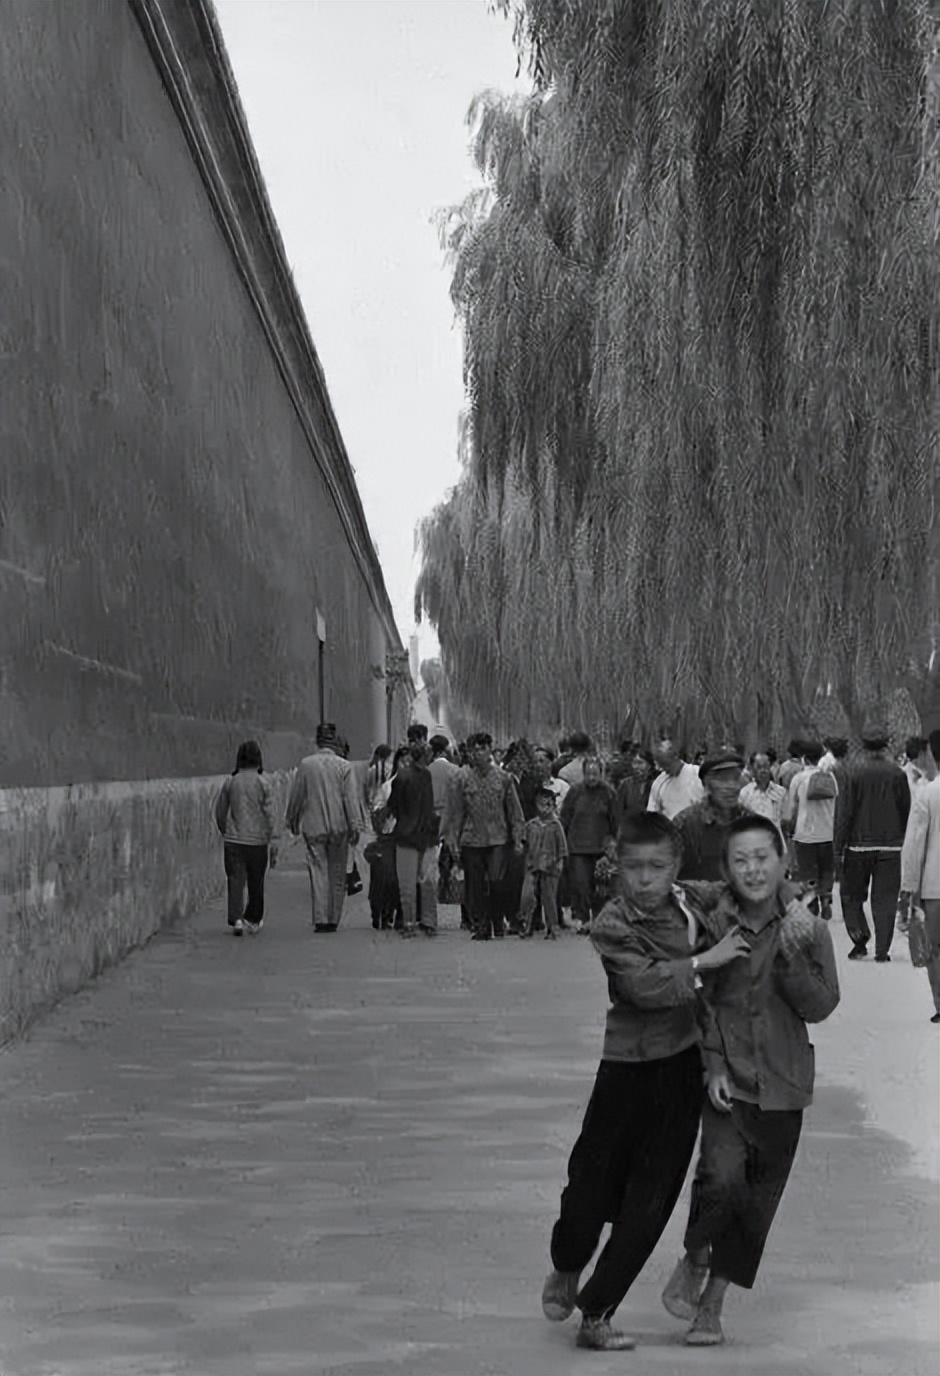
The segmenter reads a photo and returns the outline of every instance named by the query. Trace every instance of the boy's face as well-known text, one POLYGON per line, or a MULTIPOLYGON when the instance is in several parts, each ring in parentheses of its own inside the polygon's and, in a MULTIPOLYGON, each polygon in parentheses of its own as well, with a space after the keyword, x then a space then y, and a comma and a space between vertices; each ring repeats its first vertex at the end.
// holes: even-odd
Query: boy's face
POLYGON ((778 854, 772 837, 763 829, 738 832, 730 838, 727 855, 727 870, 730 884, 737 896, 746 903, 759 904, 765 902, 776 894, 783 880, 785 872, 785 858, 778 854))
POLYGON ((625 896, 643 911, 653 911, 665 902, 677 877, 680 866, 680 858, 668 841, 629 846, 622 851, 619 860, 619 872, 621 885, 625 896))
POLYGON ((536 801, 536 806, 539 817, 545 819, 552 815, 554 811, 554 800, 543 796, 539 796, 536 801))

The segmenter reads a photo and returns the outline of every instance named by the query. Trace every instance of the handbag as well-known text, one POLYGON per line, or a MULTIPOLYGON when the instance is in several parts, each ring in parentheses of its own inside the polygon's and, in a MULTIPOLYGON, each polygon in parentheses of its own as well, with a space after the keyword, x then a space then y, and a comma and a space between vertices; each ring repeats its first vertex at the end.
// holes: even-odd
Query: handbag
POLYGON ((908 940, 911 963, 915 968, 926 968, 930 959, 930 947, 926 929, 924 910, 912 905, 909 912, 908 940))

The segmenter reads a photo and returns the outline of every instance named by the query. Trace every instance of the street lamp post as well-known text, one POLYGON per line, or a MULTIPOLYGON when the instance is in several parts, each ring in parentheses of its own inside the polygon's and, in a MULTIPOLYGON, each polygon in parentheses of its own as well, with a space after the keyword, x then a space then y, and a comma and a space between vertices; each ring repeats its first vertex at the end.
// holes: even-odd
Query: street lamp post
POLYGON ((385 664, 386 698, 386 743, 391 747, 392 739, 392 723, 394 698, 397 687, 405 681, 409 673, 409 654, 405 651, 387 650, 385 664))

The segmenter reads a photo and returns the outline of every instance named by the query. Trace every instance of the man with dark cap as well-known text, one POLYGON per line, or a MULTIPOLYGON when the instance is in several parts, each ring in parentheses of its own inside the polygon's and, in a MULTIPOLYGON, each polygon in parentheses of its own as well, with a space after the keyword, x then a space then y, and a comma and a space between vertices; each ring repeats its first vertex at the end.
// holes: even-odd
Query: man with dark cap
POLYGON ((699 778, 705 790, 705 798, 685 809, 674 820, 683 840, 683 858, 678 880, 721 882, 724 878, 722 860, 725 831, 730 822, 747 812, 738 799, 743 785, 743 756, 734 749, 724 749, 708 755, 699 768, 699 778))
POLYGON ((846 786, 836 800, 834 832, 835 876, 840 885, 843 919, 853 946, 847 957, 852 960, 865 958, 872 934, 863 907, 869 896, 875 935, 875 961, 881 963, 889 962, 901 877, 901 853, 912 799, 906 775, 888 753, 888 731, 881 721, 869 720, 862 731, 863 759, 847 771, 846 786))

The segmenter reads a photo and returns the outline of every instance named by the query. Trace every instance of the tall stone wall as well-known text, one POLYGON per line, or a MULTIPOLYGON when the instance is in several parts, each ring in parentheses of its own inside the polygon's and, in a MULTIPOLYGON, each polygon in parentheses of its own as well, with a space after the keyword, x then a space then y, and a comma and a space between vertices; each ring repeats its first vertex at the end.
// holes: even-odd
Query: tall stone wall
MULTIPOLYGON (((205 0, 84 0, 79 7, 44 0, 12 0, 0 25, 0 139, 4 152, 4 194, 0 198, 0 392, 0 775, 4 888, 0 945, 4 959, 3 1028, 9 1030, 219 885, 220 865, 207 809, 210 779, 230 770, 238 741, 258 737, 269 769, 286 769, 307 749, 320 716, 336 721, 359 758, 385 736, 384 659, 401 645, 349 464, 260 177, 211 9, 205 0)), ((403 693, 394 712, 401 728, 408 707, 403 693)))

